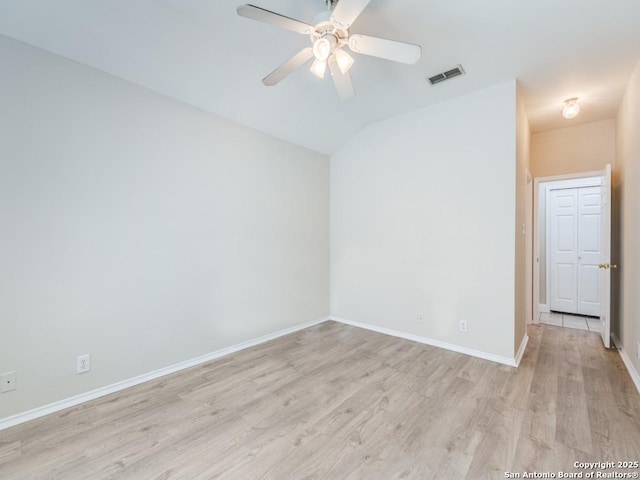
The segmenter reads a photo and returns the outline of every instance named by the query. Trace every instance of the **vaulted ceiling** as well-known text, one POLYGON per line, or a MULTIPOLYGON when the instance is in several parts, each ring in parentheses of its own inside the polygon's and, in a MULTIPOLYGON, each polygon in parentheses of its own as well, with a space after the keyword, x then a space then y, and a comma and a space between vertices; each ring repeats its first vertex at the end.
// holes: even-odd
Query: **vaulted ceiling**
MULTIPOLYGON (((410 66, 356 54, 351 74, 357 97, 340 102, 329 78, 317 79, 304 66, 272 88, 263 86, 260 79, 309 43, 309 37, 237 16, 236 8, 243 0, 0 0, 0 33, 101 70, 221 116, 319 152, 332 153, 362 128, 373 122, 455 97, 516 77, 520 83, 533 132, 613 117, 635 64, 640 60, 640 1, 634 0, 373 0, 352 26, 351 33, 362 33, 422 45, 422 57, 418 63, 410 66), (462 63, 467 75, 430 87, 425 78, 462 63), (559 116, 564 98, 579 96, 583 112, 570 122, 559 116)), ((324 0, 250 0, 256 5, 309 23, 325 6, 324 0)))

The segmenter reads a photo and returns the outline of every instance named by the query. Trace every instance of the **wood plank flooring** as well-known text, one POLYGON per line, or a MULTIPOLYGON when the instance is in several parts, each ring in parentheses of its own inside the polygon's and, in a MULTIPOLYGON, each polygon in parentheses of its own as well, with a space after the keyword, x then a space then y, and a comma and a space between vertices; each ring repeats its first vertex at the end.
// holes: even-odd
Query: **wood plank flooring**
POLYGON ((184 371, 0 432, 0 478, 10 480, 189 479, 492 479, 505 478, 505 472, 574 472, 573 462, 640 461, 640 398, 616 351, 602 349, 598 334, 545 325, 529 326, 530 343, 518 369, 337 323, 325 323, 184 371))

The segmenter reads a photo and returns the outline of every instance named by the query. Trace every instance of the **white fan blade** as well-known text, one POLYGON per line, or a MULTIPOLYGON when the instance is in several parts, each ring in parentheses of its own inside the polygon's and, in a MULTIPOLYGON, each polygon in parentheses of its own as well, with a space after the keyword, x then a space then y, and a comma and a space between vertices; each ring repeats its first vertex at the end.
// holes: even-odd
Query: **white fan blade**
POLYGON ((328 59, 329 68, 332 76, 333 82, 339 97, 342 101, 351 99, 355 94, 351 78, 348 72, 343 74, 333 56, 328 59))
POLYGON ((421 58, 421 47, 417 45, 358 34, 354 34, 349 37, 349 48, 354 52, 377 57, 407 64, 414 64, 421 58))
POLYGON ((331 21, 340 28, 345 29, 349 28, 351 25, 367 6, 371 0, 339 0, 331 16, 331 21))
POLYGON ((313 26, 305 23, 276 13, 250 4, 246 4, 238 7, 237 10, 238 15, 255 20, 273 25, 299 33, 304 34, 311 34, 314 30, 313 26))
POLYGON ((308 47, 300 51, 276 69, 262 80, 262 83, 267 86, 274 86, 288 75, 301 66, 314 56, 312 47, 308 47))

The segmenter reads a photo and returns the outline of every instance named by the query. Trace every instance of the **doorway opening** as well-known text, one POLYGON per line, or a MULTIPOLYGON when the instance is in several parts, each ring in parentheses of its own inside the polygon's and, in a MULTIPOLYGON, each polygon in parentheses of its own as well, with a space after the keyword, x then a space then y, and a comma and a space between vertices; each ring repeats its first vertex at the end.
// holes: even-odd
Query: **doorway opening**
POLYGON ((603 265, 608 265, 610 252, 610 201, 609 186, 610 166, 606 170, 579 174, 536 178, 534 182, 534 220, 533 323, 546 323, 602 333, 606 347, 609 339, 609 303, 608 284, 603 279, 603 265))

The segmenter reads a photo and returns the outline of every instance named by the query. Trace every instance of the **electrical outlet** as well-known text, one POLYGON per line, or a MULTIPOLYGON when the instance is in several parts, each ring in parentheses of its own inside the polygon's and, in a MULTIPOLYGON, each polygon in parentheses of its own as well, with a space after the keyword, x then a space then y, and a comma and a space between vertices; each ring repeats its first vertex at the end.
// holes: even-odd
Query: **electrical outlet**
POLYGON ((81 355, 77 357, 77 374, 88 373, 91 369, 91 361, 90 354, 84 354, 86 355, 81 355))
POLYGON ((1 386, 1 392, 3 393, 15 390, 16 388, 16 371, 6 372, 0 376, 1 386))
POLYGON ((460 320, 459 323, 459 330, 462 332, 467 332, 468 330, 468 324, 466 320, 460 320))

